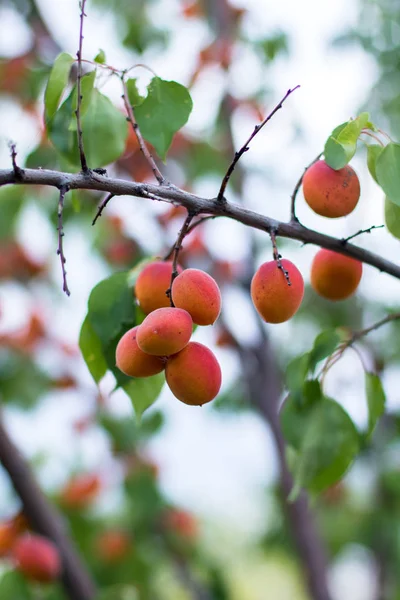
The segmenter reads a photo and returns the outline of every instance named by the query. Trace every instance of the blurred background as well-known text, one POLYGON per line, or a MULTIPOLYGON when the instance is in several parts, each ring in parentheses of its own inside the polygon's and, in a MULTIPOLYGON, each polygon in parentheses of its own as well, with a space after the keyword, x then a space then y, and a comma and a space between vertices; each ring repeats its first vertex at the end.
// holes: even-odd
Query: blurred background
MULTIPOLYGON (((40 485, 68 519, 70 531, 105 594, 104 598, 225 600, 311 599, 279 489, 280 465, 276 434, 249 389, 245 352, 267 342, 280 378, 291 358, 309 349, 320 330, 343 325, 355 330, 374 322, 398 305, 398 282, 366 265, 357 296, 335 305, 319 298, 307 287, 305 301, 293 320, 278 326, 261 325, 251 306, 247 286, 257 266, 272 257, 269 236, 219 218, 202 224, 185 240, 181 263, 214 274, 224 295, 222 323, 196 331, 195 336, 214 350, 222 366, 223 386, 219 398, 200 410, 179 403, 166 388, 138 425, 129 399, 121 390, 113 393, 114 381, 110 374, 96 387, 79 352, 78 339, 92 286, 115 271, 130 269, 144 257, 163 256, 173 244, 186 212, 170 205, 125 197, 114 198, 95 228, 90 225, 100 199, 99 193, 70 192, 65 209, 65 250, 71 297, 63 295, 57 247, 57 194, 51 189, 26 186, 0 189, 0 393, 2 417, 9 434, 30 462, 40 485)), ((366 109, 374 122, 396 139, 400 132, 400 7, 395 0, 350 0, 265 3, 254 0, 129 0, 87 0, 83 55, 90 61, 103 48, 107 64, 120 68, 144 63, 163 78, 188 85, 195 105, 187 125, 176 135, 162 171, 176 185, 201 196, 214 197, 234 152, 289 88, 301 86, 253 142, 228 186, 227 198, 282 221, 290 218, 290 195, 303 170, 321 151, 331 129, 366 109)), ((399 326, 394 323, 370 335, 360 348, 365 363, 382 375, 389 410, 370 447, 364 451, 343 481, 312 502, 312 511, 329 561, 327 577, 332 600, 399 600, 400 582, 397 566, 400 558, 399 409, 399 326)), ((10 168, 9 140, 17 144, 19 165, 62 168, 44 133, 43 92, 53 60, 60 51, 77 54, 80 8, 75 0, 0 0, 0 168, 10 168)), ((368 173, 362 148, 352 163, 361 181, 362 197, 351 216, 331 222, 312 213, 299 193, 296 214, 304 225, 341 238, 384 221, 383 195, 368 173)), ((356 354, 349 351, 327 376, 326 392, 342 404, 359 426, 367 420, 362 366, 356 354)), ((129 134, 124 155, 107 170, 112 175, 146 182, 153 179, 133 136, 129 134)), ((397 263, 398 242, 383 228, 357 238, 357 243, 397 263)), ((279 238, 279 251, 298 265, 307 283, 315 248, 279 238)), ((6 473, 0 469, 0 520, 11 518, 21 507, 6 473)), ((0 598, 15 599, 22 583, 6 560, 0 563, 0 598)), ((100 88, 123 110, 119 81, 99 69, 100 88)), ((19 598, 65 598, 59 584, 39 591, 26 584, 19 598)), ((133 73, 144 90, 152 75, 139 67, 133 73)))

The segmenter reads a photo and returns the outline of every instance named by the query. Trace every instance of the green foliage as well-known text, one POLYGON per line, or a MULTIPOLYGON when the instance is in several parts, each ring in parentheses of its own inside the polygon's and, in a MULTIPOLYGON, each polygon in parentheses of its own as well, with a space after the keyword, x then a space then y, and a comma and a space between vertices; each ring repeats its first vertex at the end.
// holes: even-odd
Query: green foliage
POLYGON ((94 61, 95 62, 99 64, 104 64, 106 61, 106 56, 104 50, 100 49, 97 55, 95 56, 94 61))
POLYGON ((160 158, 165 160, 167 151, 172 141, 174 135, 187 121, 191 112, 193 104, 189 92, 186 87, 173 81, 166 81, 158 77, 154 77, 148 85, 148 94, 144 101, 138 105, 135 111, 135 116, 142 134, 146 140, 152 144, 160 158))
POLYGON ((12 186, 14 187, 7 186, 0 189, 1 218, 0 221, 0 240, 9 239, 13 236, 15 228, 22 205, 23 206, 26 196, 26 190, 21 186, 12 186))
POLYGON ((326 142, 324 150, 325 160, 329 166, 337 170, 342 168, 349 162, 356 152, 357 144, 358 139, 363 129, 375 129, 369 118, 369 114, 365 112, 360 114, 356 119, 349 121, 338 126, 332 133, 326 142))
POLYGON ((165 382, 165 377, 163 372, 151 377, 141 378, 132 378, 121 386, 131 399, 138 420, 141 416, 146 409, 151 406, 158 397, 165 382))
POLYGON ((400 239, 400 206, 391 202, 386 196, 385 201, 385 221, 386 227, 391 234, 396 238, 400 239))
POLYGON ((262 53, 267 62, 271 62, 275 60, 278 56, 287 55, 289 50, 289 43, 288 36, 283 32, 278 32, 273 35, 257 42, 256 46, 262 53))
MULTIPOLYGON (((100 167, 108 164, 120 157, 124 150, 128 131, 126 119, 122 113, 112 104, 110 100, 95 88, 93 88, 95 72, 94 71, 82 78, 82 108, 81 106, 83 139, 86 157, 89 165, 94 168, 100 167)), ((76 88, 75 86, 68 97, 48 124, 49 136, 56 149, 62 157, 72 165, 79 166, 79 153, 77 140, 76 119, 75 111, 76 107, 76 88)))
POLYGON ((139 92, 136 84, 137 80, 136 78, 131 78, 126 81, 126 86, 127 88, 129 101, 132 107, 136 107, 141 104, 142 104, 145 99, 139 92))
POLYGON ((375 168, 377 180, 390 201, 400 206, 400 144, 394 143, 389 143, 379 154, 376 160, 375 168))
POLYGON ((378 183, 376 172, 376 161, 384 148, 380 145, 376 144, 368 144, 367 149, 367 163, 369 171, 374 180, 378 183))
POLYGON ((83 357, 92 376, 96 383, 100 381, 107 371, 107 364, 104 357, 102 344, 100 339, 87 316, 86 317, 81 328, 79 340, 79 344, 83 357))
POLYGON ((60 100, 67 85, 70 72, 74 59, 70 54, 63 52, 58 55, 54 62, 52 69, 50 73, 45 92, 44 100, 45 108, 45 121, 47 122, 52 119, 59 105, 60 100))
POLYGON ((367 435, 370 436, 374 430, 380 417, 384 414, 386 399, 380 378, 375 374, 366 371, 365 376, 365 382, 368 411, 368 428, 367 435))
POLYGON ((1 398, 4 403, 11 403, 25 409, 30 409, 35 406, 48 391, 50 382, 49 377, 36 365, 28 354, 0 348, 0 380, 1 398))

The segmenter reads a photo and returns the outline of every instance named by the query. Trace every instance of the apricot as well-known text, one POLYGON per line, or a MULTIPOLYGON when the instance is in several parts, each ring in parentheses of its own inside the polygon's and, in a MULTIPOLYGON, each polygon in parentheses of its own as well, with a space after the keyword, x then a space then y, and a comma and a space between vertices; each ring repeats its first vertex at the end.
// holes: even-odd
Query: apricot
POLYGON ((295 265, 290 261, 285 258, 280 261, 282 266, 288 274, 289 282, 284 273, 275 260, 262 264, 253 277, 251 284, 251 295, 254 306, 262 318, 265 322, 275 324, 284 322, 291 318, 297 311, 302 301, 304 293, 304 283, 302 275, 295 265))
POLYGON ((357 204, 360 196, 360 185, 358 177, 354 170, 348 165, 336 171, 326 164, 323 160, 319 160, 308 168, 303 177, 303 193, 306 201, 313 211, 322 216, 332 218, 336 218, 348 215, 353 211, 357 204))
POLYGON ((184 309, 170 307, 158 309, 149 314, 138 328, 136 336, 137 344, 142 351, 148 354, 156 356, 168 356, 176 353, 183 349, 188 343, 192 334, 193 322, 189 313, 184 309))
POLYGON ((180 273, 174 280, 172 286, 172 299, 175 306, 185 310, 191 315, 193 322, 199 325, 209 325, 214 323, 220 314, 221 306, 221 296, 219 288, 215 280, 204 271, 197 269, 189 268, 180 273))
POLYGON ((30 580, 40 582, 51 582, 58 578, 61 572, 61 561, 59 552, 55 544, 48 539, 38 535, 28 534, 23 534, 16 542, 13 549, 13 558, 17 568, 24 576, 30 580))
POLYGON ((113 563, 121 561, 128 553, 132 544, 131 540, 127 533, 119 530, 110 530, 99 534, 96 540, 96 549, 98 554, 103 561, 107 563, 113 563))
POLYGON ((199 529, 197 520, 192 514, 184 510, 175 508, 169 508, 165 513, 163 517, 163 523, 165 528, 173 532, 186 539, 191 540, 195 539, 198 535, 199 529))
POLYGON ((354 293, 360 282, 362 275, 362 264, 360 261, 326 249, 320 249, 315 256, 311 268, 311 284, 313 288, 318 294, 327 299, 336 301, 346 299, 354 293))
MULTIPOLYGON (((170 288, 172 272, 172 261, 156 261, 145 266, 138 277, 135 286, 135 294, 139 304, 144 313, 148 314, 159 308, 171 306, 170 300, 165 292, 170 288)), ((181 272, 182 268, 178 266, 176 271, 181 272)))
POLYGON ((63 505, 66 507, 73 509, 82 509, 88 507, 95 500, 99 493, 101 488, 101 482, 99 476, 95 474, 82 474, 73 477, 69 480, 61 492, 60 498, 63 505))
POLYGON ((163 371, 165 366, 163 360, 157 356, 152 356, 143 352, 139 347, 136 338, 138 325, 125 333, 119 341, 116 350, 116 365, 125 374, 132 377, 148 377, 154 375, 163 371))
POLYGON ((4 522, 0 524, 0 559, 8 555, 12 549, 18 535, 18 532, 11 522, 4 522))
POLYGON ((166 380, 169 387, 176 398, 186 404, 194 406, 202 405, 214 399, 217 395, 221 386, 221 370, 218 361, 212 352, 205 346, 196 342, 190 342, 182 351, 168 358, 166 366, 166 380))

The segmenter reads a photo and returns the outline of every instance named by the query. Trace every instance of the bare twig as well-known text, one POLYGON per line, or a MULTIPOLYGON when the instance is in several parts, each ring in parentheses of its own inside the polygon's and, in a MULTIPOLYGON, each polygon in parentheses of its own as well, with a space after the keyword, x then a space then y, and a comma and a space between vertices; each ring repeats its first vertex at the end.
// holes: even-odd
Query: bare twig
POLYGON ((252 133, 242 147, 235 154, 233 159, 223 179, 216 201, 223 204, 226 187, 238 161, 239 161, 242 155, 249 150, 249 144, 257 134, 275 114, 278 110, 282 108, 283 104, 286 100, 294 91, 300 87, 298 84, 296 87, 288 90, 284 96, 274 108, 262 122, 261 124, 255 126, 252 133))
POLYGON ((82 172, 87 173, 89 169, 88 168, 84 150, 81 117, 81 112, 82 94, 81 90, 82 70, 82 57, 83 35, 83 25, 85 14, 85 4, 86 0, 80 0, 80 7, 81 11, 80 16, 79 47, 77 54, 78 63, 77 84, 77 106, 75 111, 77 122, 77 129, 78 145, 82 172))
POLYGON ((63 228, 63 214, 64 202, 65 196, 69 189, 68 186, 62 186, 59 191, 58 214, 58 246, 57 253, 60 257, 63 279, 63 291, 70 297, 70 291, 68 287, 66 275, 67 275, 65 267, 66 259, 64 254, 63 245, 63 239, 64 235, 63 228))
POLYGON ((289 273, 283 266, 281 261, 282 257, 279 252, 277 246, 275 232, 271 230, 270 235, 273 248, 273 257, 276 262, 278 267, 282 272, 287 282, 288 286, 291 286, 291 282, 290 280, 289 273))
POLYGON ((291 207, 290 218, 292 222, 298 222, 298 218, 296 216, 295 210, 295 206, 296 198, 301 186, 303 181, 304 175, 308 169, 320 159, 323 153, 321 153, 304 169, 303 173, 297 182, 291 196, 291 207))
POLYGON ((17 178, 13 169, 0 169, 0 186, 7 184, 40 185, 46 185, 59 188, 66 185, 70 189, 84 189, 101 191, 118 195, 133 196, 182 205, 196 215, 209 215, 226 217, 241 223, 252 228, 267 232, 274 231, 276 236, 293 239, 303 243, 311 244, 334 251, 358 260, 394 277, 400 280, 400 265, 385 259, 379 255, 349 243, 343 244, 341 239, 332 237, 308 228, 296 222, 281 222, 229 202, 218 203, 213 199, 208 199, 200 197, 170 185, 166 186, 155 185, 105 177, 91 171, 87 174, 79 173, 75 174, 42 169, 24 169, 22 179, 17 178))
POLYGON ((18 180, 22 180, 24 173, 23 169, 22 169, 18 166, 16 161, 17 155, 16 147, 15 143, 11 142, 10 141, 9 145, 11 156, 12 165, 15 176, 18 180))
POLYGON ((68 536, 66 535, 64 522, 53 506, 47 499, 37 484, 27 463, 8 435, 0 416, 0 462, 9 475, 14 487, 22 502, 24 512, 33 528, 38 532, 52 540, 57 546, 62 559, 62 583, 69 597, 74 600, 93 600, 96 595, 95 586, 68 536))
POLYGON ((99 217, 101 217, 103 211, 109 202, 114 196, 114 194, 110 193, 103 200, 100 204, 98 208, 98 210, 92 222, 93 227, 96 223, 99 217))
POLYGON ((173 248, 173 252, 172 269, 170 286, 168 290, 166 290, 166 295, 169 297, 172 308, 174 305, 171 292, 173 282, 178 274, 178 269, 177 271, 179 253, 182 247, 183 241, 188 232, 191 222, 195 215, 192 211, 188 211, 188 214, 181 229, 179 233, 176 241, 173 248))
POLYGON ((372 230, 382 228, 386 226, 383 224, 381 225, 374 225, 366 229, 360 230, 354 234, 346 238, 343 238, 341 241, 344 245, 350 240, 362 234, 367 233, 371 233, 372 230))
POLYGON ((166 179, 158 168, 154 159, 147 147, 139 128, 134 116, 134 112, 131 104, 129 98, 127 86, 123 76, 122 75, 121 79, 123 87, 124 93, 122 97, 124 102, 125 108, 127 112, 128 116, 128 121, 130 122, 139 144, 140 149, 149 164, 154 175, 160 185, 165 185, 168 183, 166 179))
POLYGON ((400 319, 400 312, 395 312, 388 315, 384 318, 364 329, 353 333, 350 338, 345 344, 350 345, 367 335, 371 332, 392 321, 400 319))

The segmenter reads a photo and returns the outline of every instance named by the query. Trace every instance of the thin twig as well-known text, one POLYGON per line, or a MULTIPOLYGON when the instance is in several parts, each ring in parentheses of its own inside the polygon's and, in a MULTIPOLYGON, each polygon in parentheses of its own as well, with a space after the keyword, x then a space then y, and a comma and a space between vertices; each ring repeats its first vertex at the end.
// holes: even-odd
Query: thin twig
POLYGON ((188 214, 181 229, 179 233, 176 241, 173 248, 173 252, 172 269, 170 286, 168 290, 166 290, 166 294, 170 300, 171 307, 174 307, 171 290, 174 279, 177 277, 178 273, 177 269, 179 253, 182 247, 182 243, 188 232, 191 222, 195 215, 192 211, 188 211, 188 214))
MULTIPOLYGON (((217 218, 217 215, 211 215, 201 218, 190 226, 186 233, 186 236, 190 234, 191 232, 205 221, 217 218)), ((175 248, 176 242, 174 242, 174 243, 168 252, 163 258, 164 261, 169 259, 173 253, 175 248)))
POLYGON ((63 291, 70 297, 70 291, 68 287, 67 280, 66 276, 67 274, 65 267, 66 259, 64 254, 63 245, 63 239, 64 235, 63 228, 63 214, 64 202, 65 196, 69 189, 67 186, 62 186, 59 191, 58 214, 58 246, 57 253, 60 257, 61 266, 62 270, 63 282, 63 291))
POLYGON ((383 224, 381 225, 377 225, 379 226, 374 225, 366 229, 360 230, 357 232, 348 237, 341 240, 343 245, 344 245, 349 241, 354 238, 362 234, 367 233, 371 233, 372 230, 382 228, 386 226, 383 224))
POLYGON ((321 153, 308 165, 304 169, 303 173, 297 182, 295 187, 291 196, 291 205, 290 218, 291 222, 300 222, 296 216, 295 211, 295 206, 296 198, 302 184, 304 176, 307 170, 320 159, 323 153, 321 153))
POLYGON ((364 134, 369 136, 375 140, 376 141, 377 141, 380 146, 384 147, 385 145, 380 138, 371 132, 371 131, 363 129, 360 134, 364 134))
POLYGON ((124 92, 122 97, 128 116, 128 121, 130 122, 139 144, 140 149, 151 168, 154 175, 160 185, 165 185, 168 183, 166 179, 158 168, 152 155, 147 147, 138 125, 135 119, 134 112, 131 104, 129 98, 127 86, 123 76, 121 78, 124 92))
POLYGON ((276 262, 278 267, 282 272, 287 282, 288 286, 291 286, 291 282, 290 280, 289 273, 283 266, 281 261, 282 257, 279 252, 277 246, 276 240, 276 236, 274 231, 270 231, 270 235, 273 248, 273 257, 276 262))
POLYGON ((78 145, 80 157, 81 168, 83 173, 87 173, 89 169, 88 168, 84 150, 81 119, 81 112, 82 94, 81 90, 82 70, 82 57, 83 35, 83 25, 85 14, 84 10, 86 0, 81 0, 80 7, 81 8, 80 19, 79 48, 77 54, 78 63, 77 84, 77 106, 75 111, 77 123, 77 131, 78 145))
POLYGON ((346 343, 349 345, 353 344, 354 342, 367 335, 371 332, 392 321, 400 319, 400 310, 399 312, 395 312, 388 315, 384 318, 368 327, 364 329, 357 332, 354 332, 350 338, 346 343))
POLYGON ((99 217, 101 217, 103 211, 109 202, 114 196, 115 195, 111 193, 110 192, 100 204, 98 208, 97 212, 92 222, 93 227, 96 223, 99 217))
POLYGON ((252 133, 242 147, 235 154, 233 159, 223 179, 217 198, 217 202, 221 203, 224 202, 224 194, 228 183, 237 163, 243 154, 249 150, 249 144, 257 134, 275 114, 278 110, 282 108, 283 104, 286 100, 294 91, 300 87, 300 85, 298 85, 292 89, 289 89, 280 101, 262 122, 261 124, 255 126, 252 133))
POLYGON ((22 181, 24 173, 23 169, 22 169, 17 165, 16 158, 17 156, 16 145, 14 142, 10 142, 9 145, 11 156, 12 165, 15 176, 18 180, 22 181))

